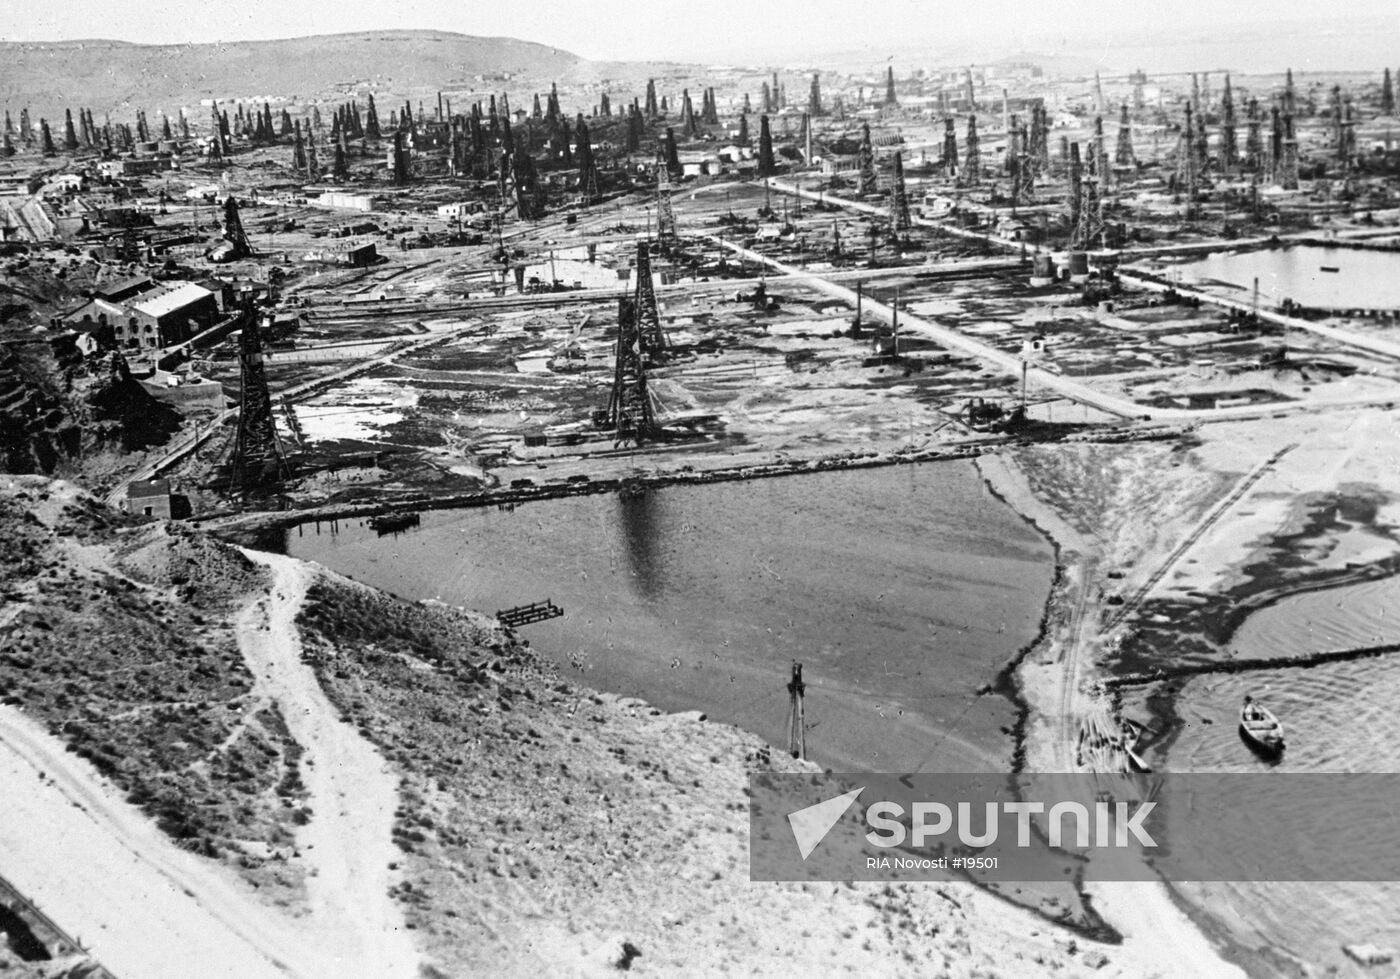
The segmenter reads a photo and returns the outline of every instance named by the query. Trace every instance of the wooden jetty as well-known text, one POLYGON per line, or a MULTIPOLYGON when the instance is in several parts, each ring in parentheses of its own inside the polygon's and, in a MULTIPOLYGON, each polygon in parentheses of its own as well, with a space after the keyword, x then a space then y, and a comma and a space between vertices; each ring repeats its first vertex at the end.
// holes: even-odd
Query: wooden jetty
POLYGON ((504 625, 511 628, 542 621, 564 615, 563 609, 554 604, 551 598, 547 600, 496 611, 496 618, 504 625))

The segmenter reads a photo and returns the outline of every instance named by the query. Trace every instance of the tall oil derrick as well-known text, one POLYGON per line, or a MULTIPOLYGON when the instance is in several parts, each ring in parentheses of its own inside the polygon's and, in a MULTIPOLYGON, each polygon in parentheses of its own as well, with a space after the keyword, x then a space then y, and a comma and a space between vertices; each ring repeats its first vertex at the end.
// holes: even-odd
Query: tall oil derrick
POLYGON ((75 151, 78 147, 78 142, 75 125, 73 121, 71 109, 65 109, 65 124, 64 147, 66 151, 71 152, 75 151))
POLYGON ((9 127, 7 127, 0 138, 0 156, 9 157, 15 155, 16 152, 9 127))
POLYGON ((1344 171, 1348 172, 1355 166, 1357 157, 1356 124, 1353 114, 1352 101, 1348 97, 1344 102, 1341 129, 1341 141, 1339 147, 1339 161, 1344 171))
MULTIPOLYGON (((346 129, 342 127, 335 142, 332 169, 333 179, 339 182, 345 182, 349 180, 348 146, 346 136, 346 129)), ((405 170, 407 167, 407 153, 405 152, 405 170)), ((398 166, 396 160, 396 178, 398 174, 398 166)))
POLYGON ((719 119, 717 104, 714 88, 710 87, 707 91, 708 99, 707 111, 703 120, 706 123, 712 125, 718 125, 719 119))
POLYGON ((773 176, 777 170, 773 148, 768 115, 764 114, 760 117, 760 125, 759 148, 757 158, 758 167, 757 172, 760 177, 773 176))
POLYGON ((1250 98, 1246 104, 1246 135, 1244 153, 1244 163, 1249 169, 1257 171, 1263 167, 1263 151, 1260 114, 1257 98, 1250 98))
POLYGON ((1296 91, 1292 71, 1290 67, 1286 70, 1285 87, 1281 107, 1284 115, 1290 117, 1296 115, 1296 91))
POLYGON ((1209 167, 1210 160, 1209 151, 1209 140, 1206 128, 1206 114, 1204 110, 1196 114, 1195 123, 1195 131, 1193 141, 1193 154, 1195 161, 1198 175, 1204 175, 1209 167))
POLYGON ((591 142, 591 135, 581 112, 577 117, 575 128, 577 143, 575 158, 580 172, 579 183, 581 195, 586 203, 591 203, 599 197, 598 173, 591 142))
POLYGON ((1069 228, 1072 241, 1079 222, 1079 215, 1082 198, 1083 175, 1079 144, 1075 142, 1069 144, 1068 157, 1067 193, 1065 202, 1069 228))
POLYGON ((909 230, 912 225, 903 169, 901 152, 895 151, 893 162, 893 182, 891 188, 891 214, 894 231, 901 232, 909 230))
POLYGON ((696 121, 691 98, 687 89, 683 89, 682 96, 681 123, 682 131, 691 136, 696 135, 697 131, 696 121))
POLYGON ((869 128, 868 124, 863 124, 862 131, 862 139, 857 153, 858 171, 858 192, 863 195, 877 192, 877 186, 874 157, 869 128))
POLYGON ((1094 87, 1095 112, 1096 116, 1102 116, 1106 108, 1106 102, 1101 81, 1100 72, 1096 70, 1095 74, 1094 87))
POLYGON ((1279 181, 1282 188, 1286 190, 1297 190, 1299 186, 1299 166, 1298 145, 1293 116, 1286 113, 1283 118, 1283 139, 1282 160, 1279 181))
POLYGON ((958 171, 958 149, 955 130, 955 124, 952 116, 946 116, 945 120, 942 159, 942 165, 946 178, 956 178, 958 171))
POLYGON ((320 169, 316 144, 316 134, 308 129, 306 145, 307 157, 306 168, 308 179, 315 180, 320 177, 320 169))
POLYGON ((1284 130, 1283 123, 1283 117, 1279 106, 1275 104, 1271 109, 1271 130, 1269 160, 1269 171, 1271 179, 1276 183, 1281 180, 1281 169, 1283 161, 1284 130))
POLYGON ((1043 104, 1038 104, 1032 107, 1032 122, 1029 151, 1034 174, 1038 176, 1049 176, 1050 168, 1048 142, 1048 122, 1047 113, 1043 104))
POLYGON ((1100 189, 1101 176, 1098 172, 1098 166, 1104 155, 1099 151, 1090 154, 1088 171, 1081 180, 1081 197, 1078 213, 1078 219, 1071 237, 1070 248, 1074 250, 1086 250, 1102 244, 1105 230, 1100 189))
POLYGON ((739 146, 749 146, 751 143, 747 112, 740 115, 739 127, 736 141, 739 146))
POLYGON ((657 167, 657 233, 658 243, 664 253, 674 245, 676 240, 676 221, 672 201, 672 190, 669 173, 667 167, 657 167))
POLYGON ((213 142, 211 150, 211 158, 222 159, 227 156, 229 150, 227 124, 225 120, 220 114, 216 100, 212 105, 213 135, 213 142))
POLYGON ((965 77, 965 91, 968 104, 968 109, 970 113, 975 113, 977 107, 975 99, 972 71, 968 67, 965 77))
POLYGON ((884 105, 892 107, 898 104, 895 88, 893 66, 887 66, 886 87, 884 101, 884 105))
POLYGON ((958 182, 960 186, 974 187, 980 185, 981 173, 981 156, 975 115, 970 115, 966 137, 965 157, 962 172, 959 176, 958 182))
POLYGON ((1226 73, 1220 106, 1221 122, 1220 166, 1222 173, 1227 175, 1233 172, 1238 158, 1238 143, 1235 110, 1230 75, 1226 73))
POLYGON ((819 73, 814 72, 812 77, 809 95, 808 109, 808 113, 811 117, 815 118, 824 114, 819 79, 819 73))
POLYGON ((637 329, 643 341, 643 352, 648 363, 663 360, 670 345, 669 340, 661 326, 650 264, 650 246, 644 241, 638 242, 636 275, 633 297, 637 329))
POLYGON ((1192 115, 1189 102, 1186 107, 1186 122, 1181 131, 1178 143, 1176 181, 1178 193, 1184 195, 1186 202, 1186 214, 1188 219, 1194 217, 1198 195, 1199 171, 1195 153, 1191 119, 1192 115))
POLYGON ((1032 155, 1030 151, 1030 138, 1024 123, 1017 123, 1013 128, 1013 133, 1009 149, 1013 147, 1015 152, 1012 188, 1012 208, 1033 203, 1035 199, 1035 183, 1036 173, 1032 155))
POLYGON ((510 155, 513 166, 517 213, 522 220, 537 220, 545 216, 545 193, 539 182, 533 159, 523 146, 510 155))
POLYGON ((242 224, 237 199, 231 195, 226 198, 225 205, 225 224, 223 236, 233 246, 229 258, 236 259, 251 256, 253 251, 242 224))
POLYGON ((657 94, 654 79, 648 79, 645 94, 644 112, 646 120, 650 121, 656 118, 658 114, 657 94))
MULTIPOLYGON (((661 154, 661 165, 666 169, 673 180, 680 180, 684 174, 683 167, 679 160, 677 144, 673 128, 667 127, 664 139, 659 147, 661 154)), ((761 175, 763 170, 762 158, 760 154, 759 168, 761 175)), ((771 157, 771 141, 770 139, 769 150, 771 157)))
POLYGON ((304 170, 306 166, 306 156, 300 124, 300 120, 297 120, 294 125, 293 142, 293 168, 299 171, 304 170))
POLYGON ((402 128, 394 132, 391 152, 392 172, 393 183, 397 185, 404 185, 410 182, 409 150, 406 145, 405 132, 402 128))
POLYGON ((231 470, 231 489, 241 492, 272 486, 284 480, 290 474, 277 437, 273 416, 273 408, 264 367, 264 356, 256 311, 250 305, 243 310, 244 323, 239 343, 240 379, 240 410, 231 470))
POLYGON ((1109 164, 1102 116, 1096 116, 1093 142, 1092 146, 1093 156, 1093 169, 1098 189, 1102 191, 1108 189, 1112 183, 1112 170, 1109 164))
POLYGON ((1124 102, 1121 106, 1120 113, 1120 120, 1116 143, 1115 162, 1119 167, 1134 167, 1135 159, 1128 103, 1124 102))
POLYGON ((1199 114, 1201 111, 1201 93, 1199 77, 1194 71, 1191 75, 1191 90, 1189 106, 1194 113, 1199 114))
POLYGON ((600 420, 600 427, 612 428, 617 441, 631 440, 641 442, 655 437, 658 431, 652 399, 647 387, 646 369, 649 361, 647 339, 639 328, 636 302, 633 298, 624 296, 619 301, 618 335, 615 353, 615 375, 608 406, 600 420))

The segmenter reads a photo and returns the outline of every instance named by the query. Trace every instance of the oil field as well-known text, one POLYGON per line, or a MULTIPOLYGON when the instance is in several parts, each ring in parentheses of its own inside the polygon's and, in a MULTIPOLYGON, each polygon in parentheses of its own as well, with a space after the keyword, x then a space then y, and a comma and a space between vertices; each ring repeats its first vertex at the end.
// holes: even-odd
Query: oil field
POLYGON ((1400 564, 1400 124, 1392 69, 1319 57, 1306 67, 1165 69, 1023 54, 972 64, 956 54, 735 64, 593 60, 520 40, 405 30, 185 47, 96 42, 0 42, 0 473, 6 597, 0 618, 0 779, 0 833, 0 976, 827 975, 1382 975, 1400 946, 1392 882, 1102 880, 1084 871, 1014 885, 968 873, 891 884, 751 881, 748 776, 758 772, 1239 773, 1387 772, 1397 763, 1387 702, 1400 635, 1385 613, 1400 564))

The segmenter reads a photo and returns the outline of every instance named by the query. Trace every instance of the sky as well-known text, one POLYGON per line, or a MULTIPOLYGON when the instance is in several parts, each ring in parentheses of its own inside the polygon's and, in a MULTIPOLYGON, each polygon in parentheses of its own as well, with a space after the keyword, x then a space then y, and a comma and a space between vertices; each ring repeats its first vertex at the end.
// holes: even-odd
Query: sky
POLYGON ((1169 3, 1132 0, 746 0, 507 0, 501 3, 467 0, 231 0, 213 3, 185 0, 0 0, 0 41, 40 41, 106 38, 151 43, 177 43, 264 39, 389 28, 423 28, 536 41, 599 60, 668 60, 729 63, 757 57, 799 60, 830 52, 893 52, 915 46, 941 47, 971 39, 982 49, 1004 51, 1127 46, 1186 32, 1188 36, 1256 24, 1261 47, 1278 25, 1297 20, 1327 26, 1356 16, 1381 20, 1400 38, 1400 0, 1173 0, 1169 3))

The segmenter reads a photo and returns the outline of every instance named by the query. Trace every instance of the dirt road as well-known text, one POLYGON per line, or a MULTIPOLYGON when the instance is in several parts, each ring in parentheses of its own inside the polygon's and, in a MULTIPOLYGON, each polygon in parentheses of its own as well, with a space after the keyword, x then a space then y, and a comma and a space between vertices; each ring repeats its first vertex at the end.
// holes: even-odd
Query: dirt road
POLYGON ((307 565, 289 558, 244 550, 246 557, 271 569, 273 582, 268 596, 250 605, 237 620, 238 641, 259 693, 279 703, 292 736, 305 750, 302 776, 309 792, 312 817, 298 838, 308 867, 309 920, 302 923, 306 939, 321 951, 332 976, 377 979, 417 976, 419 959, 399 911, 388 892, 393 880, 389 865, 399 856, 390 836, 398 802, 396 780, 371 744, 345 723, 325 695, 312 669, 304 663, 295 620, 314 571, 307 565))

